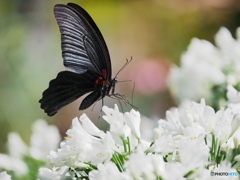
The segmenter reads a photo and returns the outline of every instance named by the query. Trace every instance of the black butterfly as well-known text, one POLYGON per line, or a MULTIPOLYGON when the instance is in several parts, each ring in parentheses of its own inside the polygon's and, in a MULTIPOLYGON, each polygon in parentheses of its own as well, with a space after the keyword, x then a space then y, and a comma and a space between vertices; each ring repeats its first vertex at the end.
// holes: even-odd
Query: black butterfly
MULTIPOLYGON (((54 13, 60 29, 62 44, 61 43, 62 51, 62 56, 64 60, 64 66, 71 71, 63 71, 59 73, 56 78, 50 81, 49 86, 43 93, 43 97, 39 101, 41 104, 41 108, 50 116, 52 116, 58 112, 61 108, 77 99, 84 94, 89 93, 83 100, 78 110, 83 110, 91 106, 95 102, 107 96, 123 100, 128 103, 126 97, 114 92, 117 81, 116 77, 111 79, 112 74, 110 57, 107 46, 101 33, 95 23, 90 16, 84 9, 77 5, 72 3, 65 5, 57 4, 54 8, 54 13)), ((130 61, 127 61, 125 65, 126 66, 130 61)))

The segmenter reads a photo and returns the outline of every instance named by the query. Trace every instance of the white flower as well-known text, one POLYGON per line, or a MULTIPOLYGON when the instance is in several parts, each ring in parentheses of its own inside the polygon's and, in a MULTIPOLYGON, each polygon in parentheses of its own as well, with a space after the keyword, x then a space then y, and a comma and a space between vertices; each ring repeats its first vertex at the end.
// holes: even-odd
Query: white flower
POLYGON ((227 89, 228 90, 227 93, 227 98, 229 103, 240 103, 240 94, 232 85, 228 84, 227 89))
POLYGON ((210 43, 206 41, 194 38, 191 42, 186 53, 182 56, 181 61, 181 68, 173 67, 170 72, 170 85, 172 88, 173 94, 181 101, 188 99, 195 100, 199 100, 203 97, 208 99, 211 98, 211 89, 213 85, 223 83, 225 79, 224 75, 219 67, 222 64, 219 61, 220 58, 218 50, 210 43))
POLYGON ((43 163, 45 159, 46 161, 46 156, 49 152, 50 150, 55 149, 56 149, 60 140, 60 136, 58 131, 56 127, 54 126, 48 126, 45 121, 41 120, 39 120, 34 123, 33 128, 34 133, 31 137, 31 146, 30 148, 26 146, 26 145, 21 138, 18 133, 9 133, 8 138, 8 144, 7 142, 9 155, 0 154, 0 169, 10 170, 13 171, 16 176, 22 176, 27 174, 29 170, 28 171, 28 166, 31 166, 34 160, 31 158, 40 159, 43 163), (25 162, 25 157, 31 159, 25 162))
POLYGON ((230 136, 232 132, 232 123, 234 119, 232 112, 231 113, 230 109, 226 109, 225 111, 221 110, 219 110, 216 114, 217 118, 218 118, 216 122, 216 126, 213 131, 216 136, 221 142, 222 143, 226 142, 230 136))
MULTIPOLYGON (((107 133, 106 134, 98 130, 94 126, 95 130, 91 133, 101 135, 101 137, 95 137, 89 134, 82 126, 77 118, 74 118, 72 124, 72 128, 69 130, 67 132, 68 137, 66 137, 65 141, 60 144, 60 149, 56 152, 52 151, 48 157, 53 165, 59 167, 63 165, 67 165, 71 167, 77 167, 80 162, 90 162, 95 164, 103 162, 110 159, 112 154, 117 150, 114 140, 112 138, 111 134, 107 133)), ((80 119, 84 121, 85 127, 89 131, 87 124, 93 127, 93 124, 85 121, 91 121, 84 115, 80 119)))
POLYGON ((12 180, 11 176, 6 173, 6 171, 2 171, 4 172, 0 172, 0 180, 12 180))
POLYGON ((164 155, 169 154, 167 153, 171 152, 175 151, 176 147, 176 143, 173 136, 170 134, 163 133, 163 132, 160 127, 155 129, 154 130, 154 143, 149 149, 150 152, 155 152, 162 153, 164 155))
POLYGON ((204 167, 208 162, 209 153, 209 149, 207 145, 205 143, 203 138, 201 137, 198 138, 193 140, 191 140, 183 144, 179 147, 179 152, 180 160, 186 171, 186 173, 192 170, 197 168, 204 167))
POLYGON ((222 53, 227 55, 228 57, 232 56, 230 54, 226 54, 232 52, 234 45, 236 41, 233 38, 229 30, 224 27, 221 27, 217 34, 216 33, 215 39, 216 45, 223 51, 221 51, 222 53))
POLYGON ((27 166, 21 159, 17 158, 2 154, 0 154, 0 169, 10 170, 15 172, 16 174, 20 176, 26 174, 28 172, 28 168, 27 166))
POLYGON ((140 138, 141 137, 140 130, 140 122, 141 124, 140 114, 139 112, 132 109, 129 114, 127 111, 124 115, 125 121, 126 123, 133 132, 137 138, 140 138))
POLYGON ((181 163, 177 162, 173 162, 169 163, 166 163, 165 171, 166 175, 164 179, 177 180, 184 180, 187 178, 184 178, 185 173, 185 169, 183 165, 181 163))
MULTIPOLYGON (((175 65, 170 71, 169 82, 171 90, 178 100, 182 102, 187 99, 198 101, 202 98, 205 98, 208 103, 213 103, 213 100, 217 100, 219 104, 224 103, 225 100, 223 96, 222 99, 218 99, 218 92, 215 92, 213 89, 219 86, 225 86, 226 83, 233 85, 236 85, 240 80, 240 60, 240 39, 234 39, 231 34, 227 29, 222 27, 218 32, 215 37, 217 47, 213 46, 210 42, 193 38, 189 46, 187 51, 182 55, 181 60, 181 64, 178 69, 175 65)), ((238 36, 240 31, 238 28, 237 32, 238 36)))
POLYGON ((237 131, 236 127, 240 126, 240 118, 236 118, 230 109, 222 110, 215 112, 213 108, 209 106, 206 106, 205 101, 202 99, 201 103, 197 103, 193 102, 184 105, 184 108, 175 108, 167 111, 166 116, 166 120, 160 120, 158 128, 155 129, 154 144, 149 150, 152 151, 160 152, 164 154, 168 152, 173 152, 182 145, 181 144, 186 142, 189 140, 193 140, 199 137, 206 137, 208 142, 209 147, 211 147, 211 138, 212 134, 217 138, 223 148, 229 147, 233 147, 234 141, 237 142, 239 141, 237 137, 235 132, 237 131))
POLYGON ((33 133, 31 137, 31 143, 30 152, 31 156, 35 158, 36 159, 45 160, 47 155, 49 152, 49 151, 57 149, 58 146, 61 138, 58 130, 55 126, 46 124, 46 121, 40 119, 35 122, 32 127, 33 133))
POLYGON ((126 171, 130 176, 131 174, 132 179, 139 180, 148 180, 157 179, 157 177, 164 176, 166 176, 164 172, 165 168, 165 164, 161 155, 155 154, 148 154, 146 155, 140 148, 137 152, 130 155, 128 160, 125 165, 126 171))
POLYGON ((28 148, 19 135, 19 134, 13 132, 8 134, 8 141, 7 146, 8 144, 8 149, 9 155, 10 155, 17 158, 21 158, 22 156, 27 154, 28 150, 28 148))
POLYGON ((229 109, 224 110, 220 110, 216 112, 215 111, 212 107, 208 106, 206 106, 204 100, 199 104, 193 102, 191 106, 188 107, 186 113, 187 114, 185 117, 189 118, 191 117, 193 124, 191 125, 197 129, 198 129, 195 133, 199 132, 199 136, 201 134, 205 135, 210 133, 214 133, 214 135, 221 141, 225 143, 231 132, 231 123, 233 119, 233 115, 229 109))
POLYGON ((40 168, 39 171, 38 180, 65 180, 70 179, 68 175, 66 174, 67 172, 68 167, 66 166, 64 166, 60 168, 53 168, 52 170, 47 168, 40 168))
POLYGON ((138 145, 138 140, 141 136, 140 131, 140 124, 141 120, 140 117, 140 113, 134 110, 132 110, 128 113, 122 114, 124 113, 119 112, 118 106, 115 104, 114 110, 105 106, 103 106, 102 110, 107 115, 103 115, 103 119, 110 125, 109 131, 112 136, 114 140, 117 144, 122 144, 122 139, 127 140, 125 139, 129 138, 131 142, 131 149, 136 148, 134 147, 138 145))
POLYGON ((233 86, 229 84, 227 87, 227 95, 228 103, 227 105, 234 113, 235 114, 239 116, 240 114, 240 94, 233 86))
POLYGON ((231 135, 233 136, 230 136, 226 143, 226 146, 232 148, 238 148, 238 147, 240 143, 240 127, 239 125, 236 131, 233 131, 235 132, 231 135))
POLYGON ((89 179, 92 180, 124 180, 132 180, 127 173, 123 172, 123 173, 120 172, 114 163, 110 162, 108 162, 104 164, 98 164, 98 170, 94 170, 89 173, 89 179))
POLYGON ((114 109, 103 106, 102 111, 107 115, 103 115, 103 119, 110 125, 110 130, 109 130, 116 142, 117 141, 120 143, 122 137, 123 138, 129 137, 131 133, 131 129, 125 124, 124 119, 123 113, 119 112, 118 105, 117 107, 116 103, 114 109), (121 138, 119 138, 120 136, 121 138))
POLYGON ((224 59, 223 64, 223 68, 230 68, 228 72, 227 76, 229 76, 228 81, 230 84, 235 84, 240 81, 239 77, 239 73, 238 75, 240 68, 239 60, 240 54, 239 50, 240 46, 240 42, 239 39, 235 40, 232 36, 229 30, 223 27, 220 29, 216 35, 215 40, 217 45, 220 49, 222 59, 224 59))
MULTIPOLYGON (((195 179, 202 180, 211 178, 210 173, 211 170, 235 170, 228 165, 226 166, 222 162, 217 164, 216 158, 220 159, 222 152, 216 155, 218 149, 226 153, 227 158, 232 158, 228 154, 232 149, 239 146, 240 128, 233 127, 239 124, 239 120, 229 108, 223 109, 216 112, 212 107, 206 105, 203 98, 200 103, 193 102, 189 102, 178 108, 174 108, 167 112, 166 120, 159 120, 158 125, 153 131, 153 142, 151 143, 141 139, 140 128, 140 113, 132 110, 130 113, 120 113, 116 105, 114 109, 103 107, 106 114, 104 118, 110 125, 109 131, 103 132, 96 127, 84 113, 79 119, 77 118, 73 119, 72 124, 72 128, 67 131, 67 137, 60 145, 60 150, 50 152, 49 159, 53 168, 40 170, 40 180, 45 179, 61 179, 79 177, 85 172, 89 179, 94 180, 106 180, 110 179, 137 180, 168 179, 176 180, 183 179, 195 179), (66 166, 65 171, 58 170, 66 166), (116 123, 114 120, 120 120, 116 123), (118 133, 117 130, 123 130, 118 133)), ((237 167, 240 163, 236 163, 233 167, 237 167)), ((236 155, 235 162, 239 159, 236 155)))
POLYGON ((113 153, 119 151, 115 145, 115 142, 112 137, 110 133, 108 131, 107 134, 100 140, 102 141, 93 141, 92 144, 92 148, 94 148, 90 151, 88 153, 85 158, 86 160, 84 161, 90 162, 94 164, 103 163, 101 162, 109 161, 111 158, 113 153))
POLYGON ((82 122, 82 127, 83 127, 85 131, 91 135, 99 137, 103 137, 104 136, 104 132, 98 129, 87 116, 88 115, 84 114, 80 117, 81 124, 82 122))
POLYGON ((161 120, 158 122, 160 127, 161 127, 170 133, 174 135, 178 134, 182 134, 183 132, 184 127, 179 117, 178 110, 176 109, 172 109, 171 111, 167 111, 166 113, 166 117, 167 121, 165 120, 161 120))

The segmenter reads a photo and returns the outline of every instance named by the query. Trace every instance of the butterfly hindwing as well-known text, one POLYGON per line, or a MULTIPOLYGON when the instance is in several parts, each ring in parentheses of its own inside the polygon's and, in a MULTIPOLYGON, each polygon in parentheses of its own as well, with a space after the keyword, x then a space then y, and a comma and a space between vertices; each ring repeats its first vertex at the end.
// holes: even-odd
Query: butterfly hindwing
POLYGON ((79 110, 83 110, 88 108, 89 107, 101 97, 101 92, 102 91, 98 90, 96 91, 95 91, 91 93, 83 99, 83 100, 79 108, 79 110))
POLYGON ((39 101, 41 104, 41 108, 45 110, 46 113, 50 116, 56 114, 59 109, 68 104, 79 98, 81 96, 94 90, 98 92, 98 86, 96 89, 94 82, 96 78, 93 73, 88 71, 82 74, 79 74, 68 71, 63 71, 58 74, 56 78, 50 81, 48 89, 47 89, 43 92, 43 96, 41 100, 39 101))

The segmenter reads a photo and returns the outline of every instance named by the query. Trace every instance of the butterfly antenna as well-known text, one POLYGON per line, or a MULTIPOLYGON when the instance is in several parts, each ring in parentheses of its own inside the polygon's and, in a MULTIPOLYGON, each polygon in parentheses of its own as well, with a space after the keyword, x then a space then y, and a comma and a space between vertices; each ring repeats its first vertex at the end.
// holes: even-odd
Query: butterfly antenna
POLYGON ((125 63, 120 70, 119 70, 115 76, 115 79, 121 71, 131 62, 133 58, 132 59, 132 55, 129 61, 127 58, 125 63))

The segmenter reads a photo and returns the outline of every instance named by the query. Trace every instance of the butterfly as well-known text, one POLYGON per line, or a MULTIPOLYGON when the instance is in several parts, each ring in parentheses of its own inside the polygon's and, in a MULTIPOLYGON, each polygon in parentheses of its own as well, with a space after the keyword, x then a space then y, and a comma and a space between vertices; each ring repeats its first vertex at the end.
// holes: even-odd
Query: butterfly
MULTIPOLYGON (((124 96, 115 92, 115 85, 118 81, 116 77, 117 75, 111 80, 112 75, 111 62, 109 52, 103 36, 95 23, 89 14, 81 7, 73 3, 68 3, 67 5, 57 4, 54 8, 54 12, 61 34, 61 40, 62 56, 64 61, 64 65, 69 71, 65 71, 59 72, 56 78, 50 81, 49 86, 43 93, 42 99, 39 100, 41 107, 49 116, 53 116, 55 114, 62 108, 85 94, 90 93, 82 101, 78 110, 85 110, 97 101, 102 99, 107 96, 129 103, 124 96)), ((131 61, 127 61, 123 67, 125 67, 131 61)), ((121 68, 118 74, 123 68, 121 68)))

